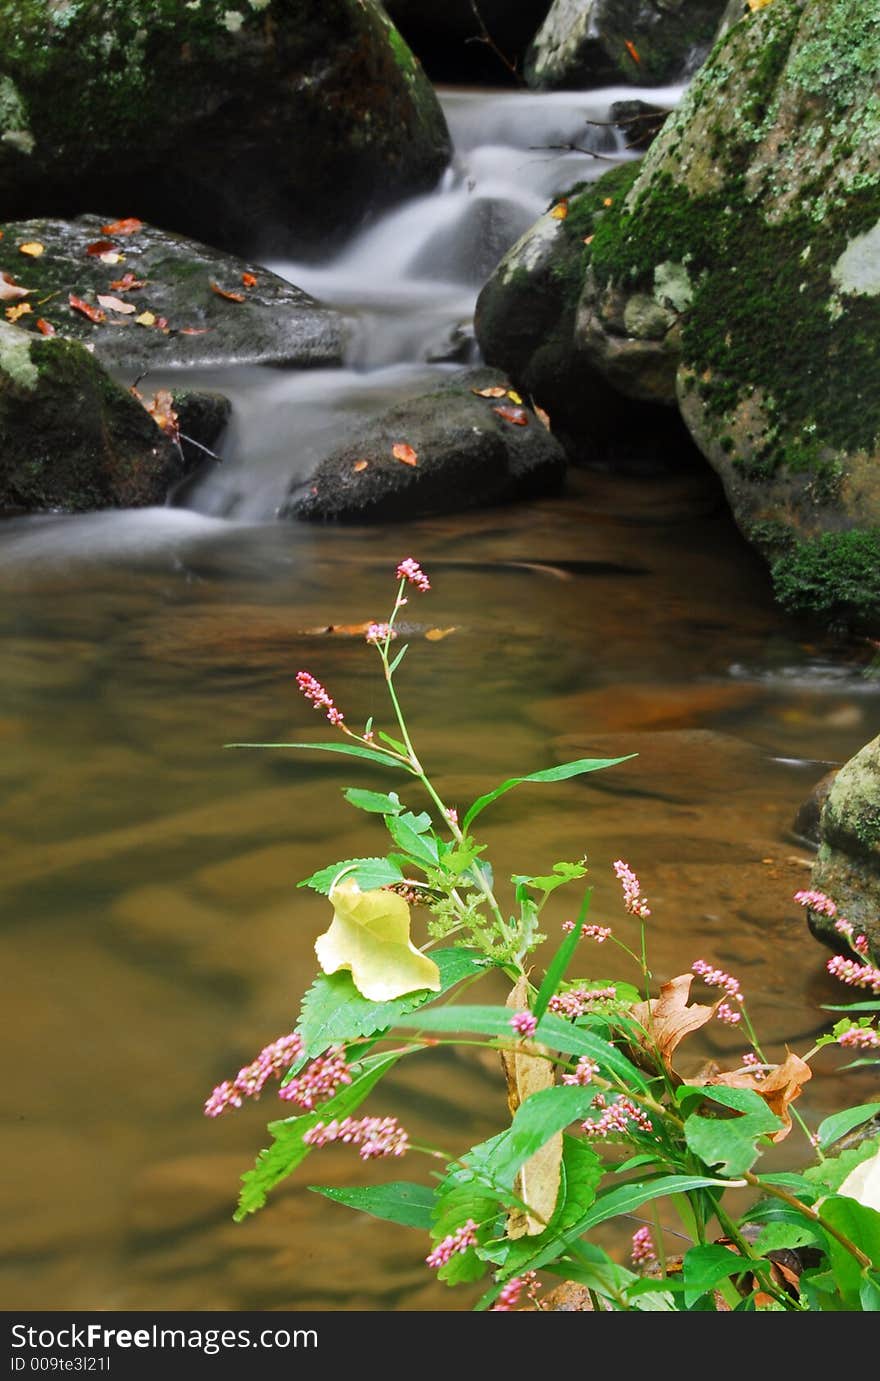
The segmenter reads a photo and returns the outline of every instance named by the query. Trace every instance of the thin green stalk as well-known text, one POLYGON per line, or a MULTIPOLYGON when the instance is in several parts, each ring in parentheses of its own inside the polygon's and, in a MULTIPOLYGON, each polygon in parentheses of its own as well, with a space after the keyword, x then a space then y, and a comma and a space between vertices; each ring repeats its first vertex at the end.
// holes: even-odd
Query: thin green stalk
POLYGON ((818 1210, 802 1202, 779 1185, 765 1182, 751 1172, 747 1172, 743 1176, 747 1183, 774 1197, 778 1198, 818 1225, 831 1236, 850 1254, 855 1258, 863 1269, 872 1267, 872 1260, 854 1243, 823 1217, 818 1210))

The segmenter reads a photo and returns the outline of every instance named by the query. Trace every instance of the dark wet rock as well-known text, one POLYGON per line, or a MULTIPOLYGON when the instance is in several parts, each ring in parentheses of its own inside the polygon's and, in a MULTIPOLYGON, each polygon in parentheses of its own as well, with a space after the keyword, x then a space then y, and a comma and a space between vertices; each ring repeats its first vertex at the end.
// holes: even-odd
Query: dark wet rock
MULTIPOLYGON (((812 872, 811 886, 827 895, 835 902, 839 913, 867 936, 875 954, 880 953, 880 737, 876 737, 839 769, 821 814, 819 853, 812 872)), ((808 917, 811 932, 819 939, 836 949, 842 949, 841 937, 835 931, 833 918, 810 910, 808 917)))
POLYGON ((428 363, 447 363, 476 364, 479 360, 479 353, 472 321, 457 323, 451 329, 447 328, 427 347, 425 358, 428 363))
POLYGON ((470 0, 445 0, 441 3, 430 3, 426 0, 387 0, 386 9, 433 79, 441 81, 474 81, 507 84, 513 79, 506 62, 521 67, 525 51, 548 11, 550 0, 521 0, 513 6, 509 0, 477 0, 477 16, 470 0), (485 41, 480 16, 489 36, 503 55, 493 52, 485 41))
POLYGON ((324 366, 341 362, 346 335, 343 317, 255 262, 242 260, 147 224, 134 233, 109 237, 101 232, 108 218, 89 214, 73 221, 39 219, 7 224, 0 245, 0 268, 33 292, 25 301, 44 302, 19 322, 25 328, 41 314, 61 333, 94 345, 95 355, 108 369, 137 376, 150 369, 241 364, 324 366), (99 325, 68 304, 70 293, 98 309, 97 294, 111 295, 137 309, 128 315, 108 309, 99 325), (113 245, 121 260, 112 264, 87 253, 88 246, 103 242, 113 245), (167 321, 167 329, 137 324, 135 317, 147 312, 167 321), (111 288, 128 273, 146 285, 132 291, 111 288), (37 258, 24 257, 18 246, 30 242, 42 243, 45 251, 37 258), (242 302, 225 299, 212 289, 211 284, 244 297, 242 302), (255 276, 256 284, 246 287, 241 275, 255 276))
MULTIPOLYGON (((175 390, 172 395, 180 432, 180 442, 185 460, 192 468, 193 476, 198 471, 203 471, 216 462, 217 450, 230 419, 232 411, 231 401, 224 395, 218 392, 183 390, 175 390)), ((174 497, 176 502, 180 502, 180 492, 176 491, 174 497)))
POLYGON ((444 118, 430 82, 377 0, 214 0, 148 7, 126 0, 109 7, 79 0, 60 6, 51 0, 7 0, 0 13, 0 219, 17 219, 37 214, 70 216, 105 205, 237 252, 321 248, 353 231, 366 216, 433 185, 449 159, 450 146, 444 118))
POLYGON ((491 274, 508 247, 528 228, 529 216, 517 202, 486 197, 479 197, 470 202, 464 215, 451 227, 438 229, 427 241, 410 266, 410 272, 437 279, 447 276, 454 281, 462 278, 476 287, 482 285, 491 274))
POLYGON ((81 343, 66 338, 34 335, 0 321, 0 508, 30 512, 49 509, 76 511, 161 504, 170 488, 184 478, 187 466, 178 450, 163 434, 140 403, 112 379, 81 343))
POLYGON ((483 369, 460 376, 434 392, 398 404, 364 429, 354 441, 339 448, 323 461, 308 482, 293 489, 281 509, 281 517, 358 522, 398 520, 446 513, 552 492, 560 487, 565 467, 563 449, 529 407, 518 408, 509 398, 486 399, 473 394, 473 388, 508 386, 503 375, 483 369), (407 443, 416 453, 417 465, 406 465, 392 455, 393 445, 407 443), (499 405, 519 411, 527 420, 525 425, 515 425, 494 411, 499 405))
POLYGON ((610 108, 610 114, 618 129, 625 137, 627 147, 632 150, 643 152, 653 143, 671 112, 667 109, 638 99, 614 101, 610 108))
POLYGON ((555 0, 526 57, 525 74, 530 87, 574 90, 619 81, 648 86, 683 80, 699 67, 713 43, 728 0, 555 0))
POLYGON ((793 832, 800 840, 815 847, 819 846, 821 837, 820 830, 820 817, 839 769, 835 768, 825 774, 814 787, 796 812, 792 825, 793 832))

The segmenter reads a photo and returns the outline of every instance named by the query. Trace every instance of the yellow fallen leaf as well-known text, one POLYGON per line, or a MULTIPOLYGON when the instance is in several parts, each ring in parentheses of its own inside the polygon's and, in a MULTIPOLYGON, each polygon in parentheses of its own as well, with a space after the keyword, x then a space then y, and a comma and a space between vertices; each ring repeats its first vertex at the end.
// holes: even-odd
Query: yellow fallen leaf
POLYGON ((27 303, 20 303, 18 305, 7 307, 5 313, 6 317, 11 323, 15 323, 20 317, 32 311, 31 305, 27 303))
POLYGON ((18 246, 19 252, 27 256, 36 258, 41 256, 44 252, 44 245, 39 242, 27 242, 18 246))
POLYGON ((512 400, 515 404, 520 405, 524 402, 519 393, 512 389, 507 391, 507 397, 512 400))
POLYGON ((554 218, 560 220, 564 220, 568 214, 568 204, 565 199, 556 204, 549 214, 554 218))
POLYGON ((770 0, 747 0, 748 7, 751 12, 755 12, 765 7, 772 2, 770 0))
POLYGON ((155 325, 157 319, 154 313, 146 311, 134 317, 135 323, 147 327, 151 327, 155 325))
POLYGON ((456 626, 452 626, 445 628, 440 628, 436 627, 427 630, 424 636, 427 641, 440 641, 456 631, 456 626))
POLYGON ((381 888, 362 892, 355 879, 346 878, 330 889, 329 899, 334 908, 334 917, 329 929, 316 940, 315 949, 321 969, 328 974, 349 969, 356 989, 369 1000, 383 1002, 423 989, 439 991, 441 984, 438 966, 410 942, 410 908, 403 897, 381 888))

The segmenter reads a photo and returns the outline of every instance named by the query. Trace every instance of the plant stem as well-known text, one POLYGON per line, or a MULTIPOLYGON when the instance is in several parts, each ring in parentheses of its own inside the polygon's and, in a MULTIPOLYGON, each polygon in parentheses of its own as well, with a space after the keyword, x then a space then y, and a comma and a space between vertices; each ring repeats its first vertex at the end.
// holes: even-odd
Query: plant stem
POLYGON ((742 1175, 746 1182, 766 1193, 783 1201, 806 1217, 820 1226, 831 1236, 850 1254, 856 1259, 862 1268, 872 1267, 872 1260, 854 1243, 829 1222, 813 1207, 805 1204, 780 1186, 765 1182, 751 1172, 742 1175))

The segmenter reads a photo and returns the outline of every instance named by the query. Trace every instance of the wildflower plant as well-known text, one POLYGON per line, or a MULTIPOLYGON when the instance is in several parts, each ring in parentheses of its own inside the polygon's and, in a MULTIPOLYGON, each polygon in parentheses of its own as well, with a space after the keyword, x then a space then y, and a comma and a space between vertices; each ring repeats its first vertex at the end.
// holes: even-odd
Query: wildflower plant
MULTIPOLYGON (((315 946, 320 972, 304 997, 295 1031, 275 1041, 209 1097, 204 1111, 213 1118, 274 1086, 287 1114, 269 1123, 272 1142, 243 1177, 237 1220, 263 1207, 271 1190, 320 1147, 342 1142, 367 1159, 428 1156, 430 1177, 353 1189, 315 1188, 327 1198, 425 1235, 424 1261, 446 1283, 485 1280, 478 1310, 542 1309, 542 1293, 554 1278, 586 1287, 593 1309, 609 1311, 877 1311, 880 1302, 880 1101, 844 1109, 810 1131, 794 1108, 819 1049, 834 1041, 864 1064, 877 1056, 880 972, 862 937, 844 921, 837 929, 853 955, 828 961, 833 974, 868 993, 808 1053, 768 1061, 753 1027, 739 980, 703 957, 653 992, 647 945, 651 910, 630 864, 615 861, 624 931, 588 920, 592 893, 585 860, 555 862, 546 874, 513 874, 505 901, 474 826, 485 811, 510 790, 615 767, 626 758, 578 760, 508 780, 476 799, 461 816, 444 802, 417 754, 394 681, 408 648, 398 644, 398 618, 409 597, 430 592, 429 578, 409 557, 397 566, 398 592, 387 620, 369 624, 365 642, 379 657, 395 729, 354 728, 323 685, 305 670, 295 678, 303 695, 339 734, 333 741, 233 746, 309 749, 347 755, 391 770, 421 792, 421 802, 405 804, 397 792, 346 788, 345 800, 383 823, 391 842, 384 855, 331 862, 300 883, 325 896, 334 914, 315 946), (457 1040, 497 1050, 508 1093, 511 1123, 481 1145, 442 1148, 415 1144, 396 1118, 359 1112, 381 1080, 404 1059, 457 1040), (729 1069, 687 1075, 678 1068, 680 1043, 714 1019, 739 1030, 745 1047, 729 1069), (561 888, 579 891, 544 975, 532 971, 547 900, 561 888), (794 1131, 805 1139, 797 1171, 761 1173, 761 1154, 794 1131), (634 968, 635 981, 583 976, 585 959, 617 948, 634 968), (461 1003, 464 991, 493 972, 511 983, 507 1005, 461 1003), (627 1266, 594 1241, 594 1228, 618 1219, 632 1237, 627 1266), (428 941, 419 947, 410 934, 413 908, 424 916, 428 941), (695 982, 705 990, 706 1000, 691 999, 695 982), (631 945, 624 936, 636 922, 639 936, 631 945)), ((803 904, 836 916, 835 903, 815 892, 797 896, 803 904)))

